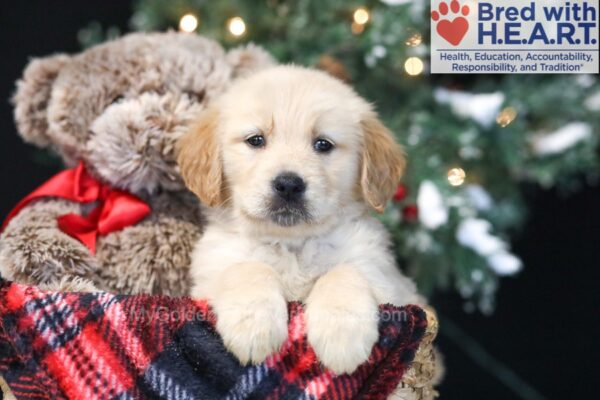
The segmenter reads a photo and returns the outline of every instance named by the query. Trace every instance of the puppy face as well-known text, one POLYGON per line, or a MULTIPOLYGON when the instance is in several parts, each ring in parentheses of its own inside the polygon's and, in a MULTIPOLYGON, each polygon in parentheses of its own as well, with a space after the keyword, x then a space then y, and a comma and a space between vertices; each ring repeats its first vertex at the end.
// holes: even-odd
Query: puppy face
POLYGON ((292 66, 279 66, 235 82, 201 117, 198 123, 179 143, 179 162, 182 174, 188 186, 208 205, 230 207, 238 216, 269 231, 302 234, 333 223, 342 215, 343 208, 351 204, 364 203, 381 212, 399 181, 404 165, 404 158, 401 150, 368 104, 343 83, 321 72, 292 66))

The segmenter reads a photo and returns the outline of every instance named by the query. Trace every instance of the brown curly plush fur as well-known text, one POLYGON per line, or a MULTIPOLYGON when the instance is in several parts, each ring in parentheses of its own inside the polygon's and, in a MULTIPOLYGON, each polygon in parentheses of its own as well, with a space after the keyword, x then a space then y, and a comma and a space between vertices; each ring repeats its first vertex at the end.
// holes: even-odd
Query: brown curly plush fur
POLYGON ((223 91, 234 79, 273 64, 271 57, 261 49, 251 45, 226 52, 215 42, 198 36, 172 33, 133 34, 95 47, 73 56, 60 54, 32 60, 25 70, 14 97, 15 117, 21 137, 39 147, 49 147, 61 156, 68 167, 83 159, 92 174, 108 184, 135 194, 151 204, 152 214, 137 225, 98 238, 96 255, 92 255, 83 244, 58 229, 56 217, 73 212, 81 214, 90 210, 84 205, 57 199, 38 200, 30 204, 12 220, 0 237, 0 274, 5 278, 50 288, 90 290, 94 288, 121 293, 160 293, 174 295, 186 294, 188 289, 187 273, 192 248, 200 236, 204 221, 198 201, 185 188, 175 161, 174 144, 208 102, 223 91))

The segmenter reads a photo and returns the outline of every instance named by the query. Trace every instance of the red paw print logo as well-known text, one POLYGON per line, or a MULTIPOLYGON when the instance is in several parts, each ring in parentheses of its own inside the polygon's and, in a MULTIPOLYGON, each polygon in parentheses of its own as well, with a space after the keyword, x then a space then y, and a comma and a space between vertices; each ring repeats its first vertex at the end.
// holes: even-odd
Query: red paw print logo
POLYGON ((469 7, 466 5, 461 6, 457 0, 452 0, 449 8, 446 2, 442 2, 440 3, 437 11, 435 10, 431 12, 431 16, 432 20, 437 22, 436 26, 436 30, 439 35, 454 46, 457 46, 461 42, 469 28, 469 24, 466 18, 470 11, 469 7))

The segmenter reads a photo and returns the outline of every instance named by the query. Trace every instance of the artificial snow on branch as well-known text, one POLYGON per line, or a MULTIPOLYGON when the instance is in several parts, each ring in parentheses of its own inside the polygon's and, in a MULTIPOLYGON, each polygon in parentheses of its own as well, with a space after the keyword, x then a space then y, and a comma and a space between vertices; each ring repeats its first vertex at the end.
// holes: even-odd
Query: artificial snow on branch
POLYGON ((541 156, 551 155, 560 153, 587 139, 591 138, 592 134, 592 129, 589 124, 581 122, 573 122, 551 133, 545 134, 541 133, 532 136, 530 140, 534 154, 541 156))
POLYGON ((459 91, 453 91, 442 88, 437 88, 434 92, 435 100, 440 104, 445 104, 449 105, 453 113, 463 118, 471 118, 483 127, 490 127, 495 120, 500 108, 504 101, 505 97, 503 93, 499 92, 484 94, 476 94, 459 91))
POLYGON ((486 258, 491 269, 499 275, 503 276, 508 275, 512 275, 520 271, 522 267, 522 262, 507 250, 508 246, 503 240, 491 234, 490 231, 492 227, 488 221, 476 218, 467 218, 462 221, 457 228, 456 235, 457 241, 464 246, 471 249, 483 257, 486 258))
POLYGON ((423 181, 419 188, 417 199, 417 204, 419 211, 419 220, 427 229, 436 229, 447 222, 448 218, 448 210, 444 202, 443 196, 433 182, 429 181, 423 181))

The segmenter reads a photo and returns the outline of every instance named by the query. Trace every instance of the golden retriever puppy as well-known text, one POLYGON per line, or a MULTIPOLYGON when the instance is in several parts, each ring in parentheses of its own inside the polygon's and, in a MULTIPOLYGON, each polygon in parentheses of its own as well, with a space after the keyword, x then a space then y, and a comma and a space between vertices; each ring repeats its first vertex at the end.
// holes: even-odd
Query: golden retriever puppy
POLYGON ((217 316, 217 329, 229 349, 244 363, 259 363, 280 347, 287 336, 287 301, 300 301, 305 304, 308 339, 323 364, 337 373, 350 372, 367 359, 378 336, 378 303, 402 305, 421 301, 412 282, 401 274, 389 249, 389 237, 381 223, 370 214, 371 210, 381 212, 397 186, 405 164, 403 151, 380 121, 370 105, 342 82, 322 72, 294 66, 278 66, 237 81, 202 114, 197 124, 178 144, 178 161, 186 184, 206 204, 216 209, 193 254, 191 270, 192 296, 209 299, 217 316))

